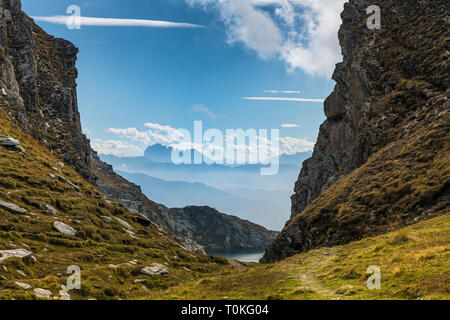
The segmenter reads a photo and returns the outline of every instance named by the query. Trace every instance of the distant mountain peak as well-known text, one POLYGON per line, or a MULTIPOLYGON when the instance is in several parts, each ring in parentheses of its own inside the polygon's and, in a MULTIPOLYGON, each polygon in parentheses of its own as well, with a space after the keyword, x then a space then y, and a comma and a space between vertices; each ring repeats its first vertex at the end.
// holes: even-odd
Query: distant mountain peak
POLYGON ((149 159, 155 162, 167 163, 171 162, 171 157, 173 149, 172 147, 163 146, 163 145, 158 143, 148 147, 144 153, 144 157, 149 159))

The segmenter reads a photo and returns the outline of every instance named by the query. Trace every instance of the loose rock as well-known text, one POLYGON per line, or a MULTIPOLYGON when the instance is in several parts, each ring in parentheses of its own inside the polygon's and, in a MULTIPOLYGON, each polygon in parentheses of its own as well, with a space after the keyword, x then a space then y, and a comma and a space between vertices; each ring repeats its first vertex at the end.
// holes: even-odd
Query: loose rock
POLYGON ((134 228, 129 224, 123 220, 119 218, 115 217, 116 220, 124 227, 129 230, 134 230, 134 228))
POLYGON ((20 142, 13 138, 10 137, 6 138, 0 138, 0 145, 6 147, 15 147, 20 146, 20 142))
POLYGON ((32 288, 33 287, 25 283, 19 282, 15 282, 16 285, 25 290, 28 290, 32 288))
POLYGON ((0 263, 8 259, 13 258, 22 258, 24 257, 32 254, 33 253, 25 249, 14 249, 12 250, 0 250, 0 254, 2 254, 2 256, 0 258, 0 263))
POLYGON ((27 210, 20 207, 11 203, 5 202, 0 200, 0 208, 1 208, 15 214, 24 214, 28 211, 27 210))
POLYGON ((35 287, 34 292, 36 296, 36 297, 41 298, 51 298, 52 294, 51 291, 44 289, 40 288, 36 288, 35 287))
POLYGON ((61 222, 54 222, 53 225, 54 228, 58 231, 64 234, 74 236, 77 232, 77 230, 61 222))
POLYGON ((68 179, 61 176, 62 175, 57 175, 57 177, 60 181, 65 183, 71 186, 77 190, 78 191, 80 191, 80 187, 79 187, 73 183, 73 182, 68 179))
POLYGON ((154 263, 150 266, 148 266, 142 269, 141 268, 141 273, 152 276, 168 276, 168 272, 167 268, 163 265, 156 263, 154 263))
POLYGON ((101 219, 108 223, 111 223, 112 222, 112 218, 108 216, 101 216, 101 219))
POLYGON ((45 206, 47 210, 49 210, 51 214, 55 216, 57 215, 57 211, 54 207, 50 205, 47 205, 45 206))

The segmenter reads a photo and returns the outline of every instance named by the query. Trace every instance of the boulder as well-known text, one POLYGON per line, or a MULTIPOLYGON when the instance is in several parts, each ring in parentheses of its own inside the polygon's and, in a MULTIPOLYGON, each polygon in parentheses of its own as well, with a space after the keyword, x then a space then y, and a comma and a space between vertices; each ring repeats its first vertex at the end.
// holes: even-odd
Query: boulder
POLYGON ((13 258, 22 258, 33 254, 29 251, 25 249, 14 249, 12 250, 0 250, 0 254, 2 255, 0 258, 0 263, 8 259, 13 258))
POLYGON ((20 146, 20 142, 13 138, 10 137, 6 138, 0 138, 0 145, 6 147, 16 147, 20 146))
POLYGON ((16 271, 19 275, 23 277, 27 277, 27 274, 21 270, 16 270, 16 271))
POLYGON ((152 265, 145 267, 142 270, 141 268, 141 273, 152 276, 168 276, 168 271, 165 265, 154 263, 152 265))
POLYGON ((129 230, 134 230, 134 228, 129 224, 123 220, 119 218, 115 217, 116 220, 124 227, 129 230))
POLYGON ((68 235, 74 236, 77 232, 77 230, 71 227, 64 223, 60 222, 54 222, 53 225, 54 228, 61 233, 68 235))
POLYGON ((16 285, 22 289, 27 290, 31 289, 33 287, 25 283, 19 282, 15 282, 16 285))
POLYGON ((24 214, 28 211, 11 203, 5 202, 0 200, 0 208, 1 208, 15 214, 24 214))
POLYGON ((36 296, 36 297, 41 298, 47 298, 47 299, 51 298, 52 294, 52 292, 48 290, 40 288, 36 288, 35 287, 34 292, 36 296))
POLYGON ((54 207, 50 205, 47 205, 45 206, 48 211, 50 211, 51 214, 55 216, 57 215, 57 211, 54 207))

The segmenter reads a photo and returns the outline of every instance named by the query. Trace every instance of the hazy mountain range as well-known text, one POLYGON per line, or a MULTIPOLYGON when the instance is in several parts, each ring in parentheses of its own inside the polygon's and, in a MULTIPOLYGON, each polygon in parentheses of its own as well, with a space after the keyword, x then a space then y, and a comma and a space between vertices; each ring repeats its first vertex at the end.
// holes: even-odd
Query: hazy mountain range
POLYGON ((222 165, 176 165, 171 162, 171 149, 158 144, 148 148, 143 157, 130 157, 124 158, 107 155, 101 155, 102 159, 113 165, 114 169, 127 179, 142 187, 144 193, 153 200, 166 206, 179 208, 192 205, 213 207, 220 211, 240 217, 262 225, 271 230, 281 230, 290 214, 290 199, 295 181, 303 161, 309 157, 311 153, 301 153, 290 156, 283 155, 280 159, 280 172, 274 176, 260 176, 261 165, 228 166, 222 165))

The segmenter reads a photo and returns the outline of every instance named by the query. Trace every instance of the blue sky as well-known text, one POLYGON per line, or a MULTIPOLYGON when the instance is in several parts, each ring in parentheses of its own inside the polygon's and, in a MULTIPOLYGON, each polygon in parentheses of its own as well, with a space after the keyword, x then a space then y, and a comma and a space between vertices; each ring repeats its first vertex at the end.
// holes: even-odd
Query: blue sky
POLYGON ((166 28, 99 26, 82 26, 80 30, 69 30, 66 25, 39 21, 39 25, 52 35, 70 40, 80 49, 77 65, 79 71, 78 88, 79 107, 84 129, 98 151, 120 155, 138 155, 146 143, 173 142, 167 137, 177 128, 193 129, 193 120, 202 120, 205 128, 216 128, 223 131, 228 128, 280 129, 280 133, 287 143, 310 148, 317 137, 319 126, 324 120, 323 103, 292 101, 247 100, 243 97, 311 99, 325 99, 333 89, 334 82, 330 79, 334 64, 340 60, 337 33, 343 0, 136 0, 132 1, 112 0, 81 1, 71 0, 22 0, 24 11, 31 16, 44 16, 65 15, 67 6, 75 4, 79 6, 83 17, 160 20, 201 25, 205 28, 166 28), (283 93, 274 91, 300 91, 301 93, 283 93))

